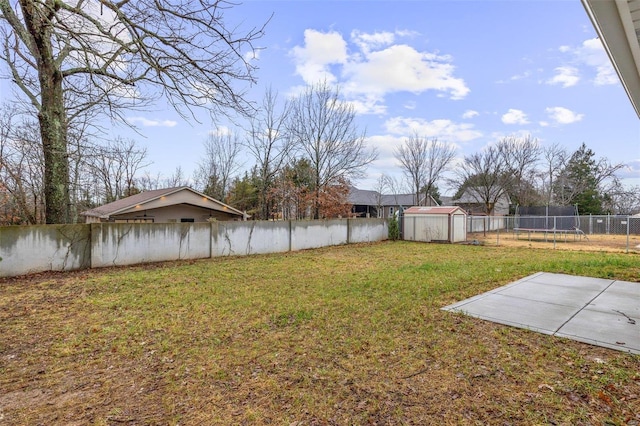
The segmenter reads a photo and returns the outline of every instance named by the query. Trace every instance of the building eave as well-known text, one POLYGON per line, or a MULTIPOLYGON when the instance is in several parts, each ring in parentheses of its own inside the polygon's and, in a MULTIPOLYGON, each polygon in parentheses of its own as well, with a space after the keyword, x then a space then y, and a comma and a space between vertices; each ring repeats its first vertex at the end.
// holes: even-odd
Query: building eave
POLYGON ((640 118, 640 0, 581 0, 584 7, 627 94, 639 118, 640 118))

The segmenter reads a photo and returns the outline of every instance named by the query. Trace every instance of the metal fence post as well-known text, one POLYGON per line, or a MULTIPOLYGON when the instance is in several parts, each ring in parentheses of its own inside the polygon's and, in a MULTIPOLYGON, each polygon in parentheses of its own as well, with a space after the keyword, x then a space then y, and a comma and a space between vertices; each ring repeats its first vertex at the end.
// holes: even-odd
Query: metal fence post
POLYGON ((630 227, 630 221, 631 217, 629 216, 628 215, 626 220, 627 224, 627 230, 626 249, 626 253, 629 253, 630 227))

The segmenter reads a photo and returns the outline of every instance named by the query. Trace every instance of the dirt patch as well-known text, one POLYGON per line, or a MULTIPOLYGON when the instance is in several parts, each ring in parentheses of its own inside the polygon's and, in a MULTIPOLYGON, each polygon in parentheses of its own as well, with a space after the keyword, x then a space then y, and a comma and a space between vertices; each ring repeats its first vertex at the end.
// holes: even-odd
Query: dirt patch
POLYGON ((498 245, 506 247, 523 247, 564 250, 622 252, 640 253, 640 236, 636 235, 629 235, 628 242, 626 235, 591 235, 559 234, 536 232, 529 233, 523 232, 516 234, 512 232, 491 232, 485 233, 480 232, 466 235, 469 241, 476 241, 488 245, 498 245))

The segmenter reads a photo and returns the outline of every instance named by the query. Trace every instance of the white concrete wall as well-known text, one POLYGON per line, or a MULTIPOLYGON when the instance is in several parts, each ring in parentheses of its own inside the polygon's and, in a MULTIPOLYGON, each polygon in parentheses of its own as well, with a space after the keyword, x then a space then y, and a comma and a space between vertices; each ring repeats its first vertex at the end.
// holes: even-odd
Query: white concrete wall
POLYGON ((333 219, 331 220, 297 221, 291 221, 291 251, 345 244, 348 242, 347 219, 333 219))
POLYGON ((52 270, 68 270, 133 264, 182 259, 193 259, 220 256, 282 252, 358 242, 384 241, 388 236, 387 222, 383 219, 340 219, 336 220, 277 222, 261 221, 169 224, 165 223, 98 223, 74 225, 53 225, 0 227, 0 277, 5 277, 52 270))
POLYGON ((90 230, 89 225, 49 225, 27 226, 12 226, 0 227, 0 277, 7 277, 46 271, 63 271, 89 268, 90 238, 90 230))
POLYGON ((268 253, 285 252, 290 250, 290 222, 249 221, 245 222, 217 222, 212 225, 212 257, 219 256, 261 254, 268 253))
POLYGON ((91 267, 98 267, 124 265, 171 260, 206 258, 210 257, 211 249, 211 224, 190 223, 180 224, 120 224, 104 223, 102 224, 91 224, 92 247, 91 254, 91 267))
POLYGON ((388 222, 374 219, 348 219, 349 233, 349 243, 355 243, 380 241, 388 238, 388 222))

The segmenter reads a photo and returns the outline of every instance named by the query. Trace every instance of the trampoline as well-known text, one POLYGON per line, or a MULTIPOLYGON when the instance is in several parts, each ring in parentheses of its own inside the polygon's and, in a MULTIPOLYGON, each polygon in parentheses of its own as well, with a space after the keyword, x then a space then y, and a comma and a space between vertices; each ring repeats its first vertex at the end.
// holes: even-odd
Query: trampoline
POLYGON ((519 239, 520 233, 525 233, 530 241, 531 235, 536 233, 543 234, 545 241, 548 241, 548 236, 552 235, 555 243, 557 235, 566 242, 568 235, 573 235, 574 240, 585 238, 588 242, 588 237, 580 228, 580 219, 577 206, 517 206, 514 225, 514 238, 519 239))

